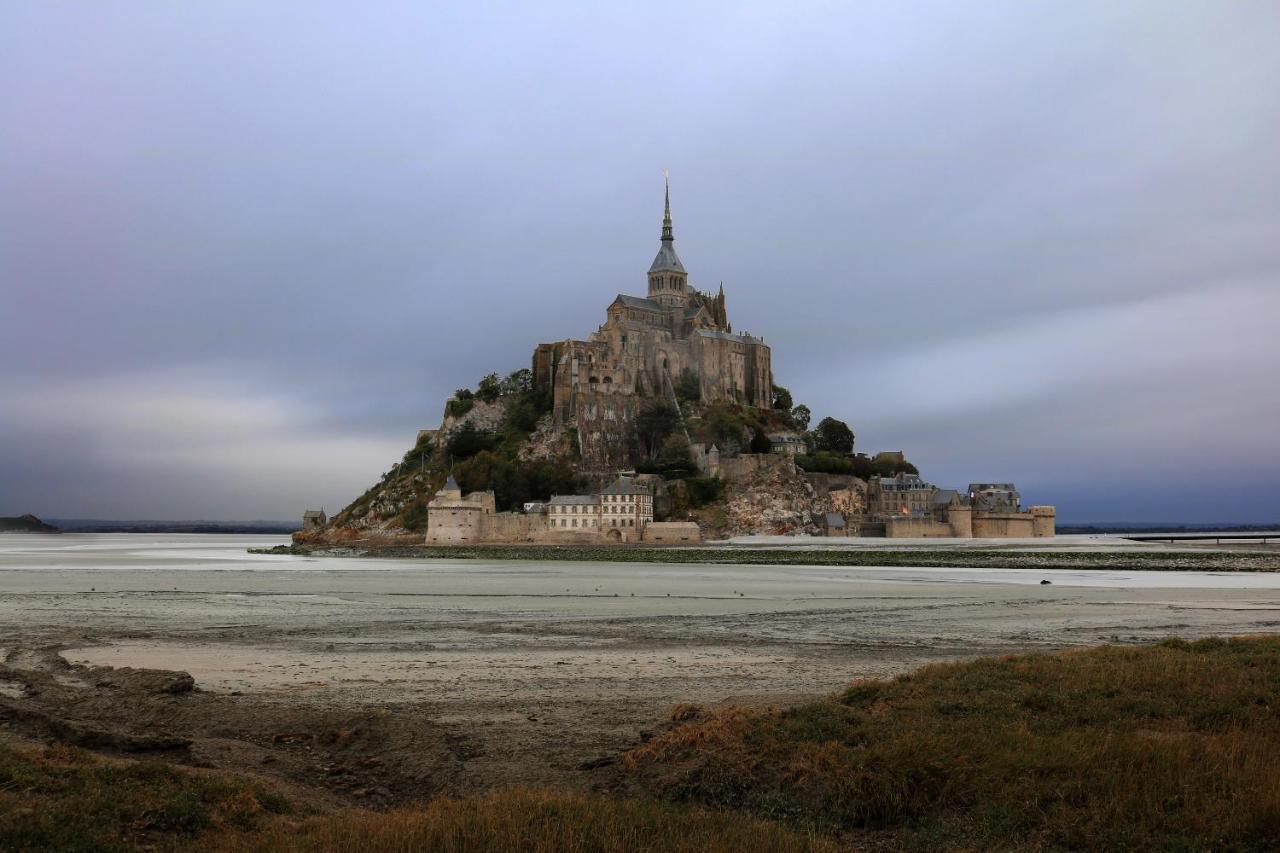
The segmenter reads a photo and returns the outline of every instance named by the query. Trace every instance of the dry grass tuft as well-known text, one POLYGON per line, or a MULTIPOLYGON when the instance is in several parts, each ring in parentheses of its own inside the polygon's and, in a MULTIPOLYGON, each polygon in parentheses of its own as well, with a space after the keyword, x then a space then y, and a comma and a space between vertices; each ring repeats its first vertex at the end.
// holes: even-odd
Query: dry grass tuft
POLYGON ((635 800, 619 801, 591 796, 515 788, 480 798, 435 800, 420 808, 383 813, 355 812, 336 816, 281 822, 266 831, 248 835, 219 837, 209 848, 224 851, 342 851, 352 853, 429 850, 450 853, 469 851, 521 851, 525 853, 610 853, 624 851, 703 851, 711 853, 743 853, 749 851, 834 853, 837 848, 828 841, 761 820, 635 800))
POLYGON ((800 826, 829 830, 878 829, 892 832, 896 845, 926 848, 1211 849, 1274 849, 1280 845, 1280 637, 1169 642, 1147 647, 1111 647, 934 665, 891 681, 858 682, 831 699, 782 711, 725 710, 675 729, 629 752, 624 763, 644 786, 668 799, 737 809, 800 826))

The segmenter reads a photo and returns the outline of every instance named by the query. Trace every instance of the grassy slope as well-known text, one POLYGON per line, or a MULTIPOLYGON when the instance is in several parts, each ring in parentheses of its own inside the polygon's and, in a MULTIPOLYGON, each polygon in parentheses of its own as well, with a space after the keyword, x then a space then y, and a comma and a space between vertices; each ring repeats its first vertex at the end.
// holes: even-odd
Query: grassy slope
POLYGON ((295 817, 284 800, 256 782, 151 763, 107 760, 67 748, 32 750, 0 745, 0 849, 154 849, 315 850, 733 850, 829 850, 851 844, 881 849, 1058 849, 1271 850, 1280 845, 1280 636, 1037 654, 931 666, 899 679, 858 683, 830 699, 782 711, 676 709, 682 724, 626 754, 624 774, 639 799, 617 800, 577 794, 514 790, 466 800, 444 800, 384 814, 359 811, 295 817))
POLYGON ((31 749, 0 744, 0 850, 119 851, 139 849, 269 851, 320 850, 363 851, 410 850, 457 851, 667 851, 835 851, 832 843, 771 822, 646 801, 617 802, 599 797, 512 789, 469 800, 440 799, 420 808, 381 813, 354 810, 331 815, 288 816, 289 805, 282 797, 256 782, 156 763, 102 759, 82 750, 63 747, 31 749))
POLYGON ((773 713, 728 709, 685 724, 627 754, 627 762, 643 788, 677 801, 741 809, 754 815, 832 831, 882 830, 896 846, 923 849, 1276 849, 1280 844, 1280 637, 1228 640, 1172 641, 1149 647, 1112 647, 935 665, 893 680, 859 683, 828 700, 773 713))
POLYGON ((197 773, 157 762, 105 761, 84 750, 61 746, 35 750, 0 744, 0 850, 127 851, 152 843, 171 848, 206 833, 227 829, 250 829, 260 825, 265 817, 287 811, 287 802, 257 782, 222 775, 197 773))

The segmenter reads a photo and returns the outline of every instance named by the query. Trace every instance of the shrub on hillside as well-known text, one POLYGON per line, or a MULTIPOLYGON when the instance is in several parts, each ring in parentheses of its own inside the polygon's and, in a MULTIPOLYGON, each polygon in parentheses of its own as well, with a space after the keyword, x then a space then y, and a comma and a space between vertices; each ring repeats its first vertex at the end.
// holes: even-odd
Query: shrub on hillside
POLYGON ((797 455, 794 459, 796 466, 807 472, 838 474, 855 474, 853 460, 845 456, 828 451, 819 451, 811 455, 807 454, 797 455))
POLYGON ((454 463, 468 459, 483 451, 490 450, 497 445, 497 440, 493 433, 479 430, 472 423, 465 423, 452 434, 447 445, 447 452, 454 463))

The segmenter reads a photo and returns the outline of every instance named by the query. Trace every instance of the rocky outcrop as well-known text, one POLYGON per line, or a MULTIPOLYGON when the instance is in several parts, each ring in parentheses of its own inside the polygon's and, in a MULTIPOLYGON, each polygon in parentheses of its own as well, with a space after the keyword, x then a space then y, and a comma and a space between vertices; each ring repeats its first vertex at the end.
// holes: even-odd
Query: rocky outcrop
POLYGON ((447 405, 439 433, 441 440, 446 441, 460 428, 465 424, 469 424, 481 432, 492 432, 500 426, 507 411, 508 398, 500 397, 491 403, 478 398, 473 398, 471 408, 460 417, 449 414, 447 405))
POLYGON ((726 536, 753 534, 778 535, 805 534, 816 535, 820 533, 824 513, 830 510, 827 494, 817 492, 801 473, 788 466, 769 466, 761 468, 727 484, 724 508, 724 529, 716 532, 726 536))

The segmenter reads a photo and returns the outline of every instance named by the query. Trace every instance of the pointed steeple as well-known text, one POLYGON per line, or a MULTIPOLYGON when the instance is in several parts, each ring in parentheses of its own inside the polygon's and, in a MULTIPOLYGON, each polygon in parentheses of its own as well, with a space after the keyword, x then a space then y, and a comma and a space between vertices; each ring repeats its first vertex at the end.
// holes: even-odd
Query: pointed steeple
POLYGON ((669 242, 673 241, 673 228, 670 205, 669 190, 669 178, 664 172, 664 186, 665 190, 663 226, 661 239, 665 242, 669 242))
POLYGON ((673 227, 670 207, 669 188, 669 179, 664 175, 664 215, 660 248, 650 268, 650 296, 655 289, 676 289, 683 292, 684 288, 684 282, 682 278, 678 287, 664 286, 660 283, 656 284, 652 276, 654 273, 670 271, 685 275, 685 270, 674 249, 673 227))

